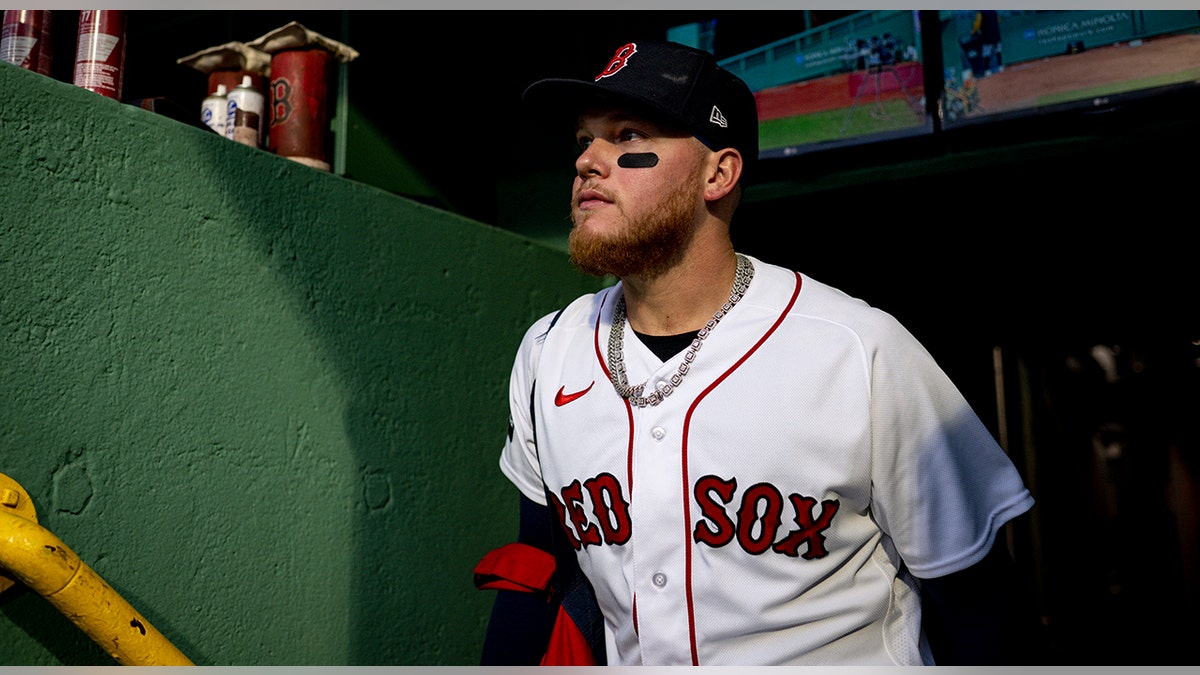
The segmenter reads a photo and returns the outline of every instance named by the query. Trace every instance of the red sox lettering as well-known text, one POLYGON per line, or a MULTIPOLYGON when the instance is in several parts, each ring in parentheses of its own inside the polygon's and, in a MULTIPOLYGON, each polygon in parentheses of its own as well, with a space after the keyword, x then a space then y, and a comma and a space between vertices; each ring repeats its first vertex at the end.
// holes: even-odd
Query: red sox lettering
POLYGON ((561 489, 562 501, 555 495, 551 495, 555 500, 555 506, 563 516, 564 527, 569 541, 576 550, 586 546, 603 544, 620 545, 629 541, 632 529, 628 503, 623 499, 619 481, 611 473, 603 473, 584 482, 582 486, 578 480, 561 489), (583 489, 586 489, 592 505, 592 511, 599 524, 599 528, 590 522, 584 508, 583 489))
MULTIPOLYGON (((794 493, 787 495, 770 483, 756 483, 744 491, 732 516, 727 508, 733 503, 737 490, 737 481, 708 474, 696 481, 692 493, 702 518, 695 522, 692 536, 696 542, 715 548, 726 546, 735 540, 744 551, 755 556, 770 551, 787 556, 815 559, 827 556, 825 532, 831 525, 840 505, 839 500, 825 500, 819 503, 814 498, 794 493), (792 520, 795 527, 776 540, 782 526, 786 505, 790 503, 792 520)), ((563 516, 564 527, 569 541, 576 550, 592 546, 625 544, 630 539, 632 528, 628 502, 624 499, 619 480, 607 472, 582 482, 575 480, 553 496, 554 505, 563 516), (590 503, 591 518, 587 509, 590 503)))
POLYGON ((799 555, 807 560, 827 556, 823 531, 828 529, 839 507, 837 499, 822 501, 820 514, 814 518, 815 499, 794 493, 788 496, 794 512, 793 521, 798 527, 776 543, 773 539, 781 524, 784 510, 783 493, 770 483, 757 483, 744 492, 736 514, 737 522, 732 521, 724 507, 733 501, 737 485, 735 478, 727 480, 709 474, 696 481, 694 495, 702 513, 717 529, 702 520, 696 523, 693 535, 695 541, 715 547, 727 545, 735 536, 740 546, 749 553, 757 555, 770 550, 792 557, 799 555), (799 547, 806 542, 808 546, 804 554, 799 554, 799 547), (713 495, 719 498, 719 502, 712 500, 713 495))

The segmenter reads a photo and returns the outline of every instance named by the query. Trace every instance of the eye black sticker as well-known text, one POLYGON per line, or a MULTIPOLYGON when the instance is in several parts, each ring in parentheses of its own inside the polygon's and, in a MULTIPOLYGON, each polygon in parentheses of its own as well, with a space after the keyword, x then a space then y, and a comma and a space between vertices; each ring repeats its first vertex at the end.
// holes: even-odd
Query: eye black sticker
POLYGON ((650 168, 657 165, 659 158, 655 153, 627 153, 619 156, 617 162, 618 166, 625 168, 650 168))

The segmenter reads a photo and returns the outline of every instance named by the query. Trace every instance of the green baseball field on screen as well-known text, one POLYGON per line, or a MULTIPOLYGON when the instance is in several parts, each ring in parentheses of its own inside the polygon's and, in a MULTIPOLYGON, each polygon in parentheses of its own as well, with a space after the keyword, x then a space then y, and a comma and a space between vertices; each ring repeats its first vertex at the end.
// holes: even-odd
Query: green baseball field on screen
POLYGON ((764 150, 797 145, 841 140, 850 137, 904 129, 924 124, 924 118, 916 115, 906 101, 902 98, 882 102, 881 112, 874 100, 864 105, 860 102, 854 109, 844 108, 770 120, 761 121, 759 131, 760 149, 764 150))

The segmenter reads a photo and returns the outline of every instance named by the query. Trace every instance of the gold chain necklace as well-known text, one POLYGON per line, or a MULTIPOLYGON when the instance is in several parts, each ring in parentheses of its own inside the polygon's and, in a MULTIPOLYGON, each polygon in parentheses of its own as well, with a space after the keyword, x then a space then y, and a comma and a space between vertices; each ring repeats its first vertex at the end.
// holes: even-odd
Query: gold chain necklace
POLYGON ((640 407, 657 405, 677 388, 689 371, 703 342, 720 321, 742 298, 754 275, 754 266, 746 256, 737 253, 737 269, 733 286, 729 298, 698 333, 685 353, 682 362, 668 382, 663 383, 647 396, 642 395, 648 381, 634 386, 628 385, 623 354, 623 338, 626 319, 624 294, 616 301, 608 345, 608 358, 611 381, 617 393, 634 405, 640 407))

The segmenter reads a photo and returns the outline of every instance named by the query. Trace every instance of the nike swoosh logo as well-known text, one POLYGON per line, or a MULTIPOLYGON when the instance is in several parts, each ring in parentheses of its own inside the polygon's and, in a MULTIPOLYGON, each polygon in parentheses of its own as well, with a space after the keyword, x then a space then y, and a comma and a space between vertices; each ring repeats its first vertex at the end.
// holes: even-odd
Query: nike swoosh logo
POLYGON ((574 392, 569 394, 565 393, 565 386, 561 387, 556 394, 554 401, 555 405, 561 407, 581 397, 591 390, 595 383, 594 380, 588 387, 580 391, 574 392))

